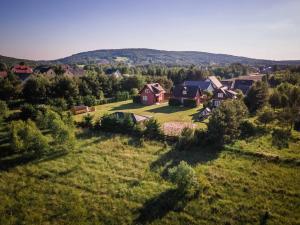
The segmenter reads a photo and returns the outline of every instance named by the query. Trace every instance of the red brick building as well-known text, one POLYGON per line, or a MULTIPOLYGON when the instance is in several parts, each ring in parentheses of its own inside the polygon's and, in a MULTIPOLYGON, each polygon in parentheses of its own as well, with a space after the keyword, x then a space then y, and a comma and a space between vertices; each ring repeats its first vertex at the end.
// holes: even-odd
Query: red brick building
POLYGON ((153 83, 149 84, 146 84, 140 92, 139 92, 141 100, 141 103, 145 105, 152 105, 164 101, 166 92, 161 86, 159 83, 153 83))

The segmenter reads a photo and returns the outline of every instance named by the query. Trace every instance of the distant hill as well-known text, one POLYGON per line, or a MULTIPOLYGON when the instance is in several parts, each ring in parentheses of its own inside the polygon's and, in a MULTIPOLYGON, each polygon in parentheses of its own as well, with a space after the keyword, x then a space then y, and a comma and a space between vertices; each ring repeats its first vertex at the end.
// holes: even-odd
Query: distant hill
MULTIPOLYGON (((206 65, 217 64, 221 65, 235 63, 239 63, 251 65, 273 65, 277 64, 282 65, 300 65, 300 60, 288 61, 278 61, 258 59, 230 55, 191 51, 168 51, 149 49, 144 49, 112 49, 89 51, 76 54, 56 60, 50 61, 36 61, 26 60, 30 63, 46 63, 50 64, 54 63, 73 64, 106 63, 116 63, 121 62, 133 65, 165 64, 168 65, 189 65, 193 64, 198 65, 206 65)), ((0 61, 4 61, 17 62, 21 60, 17 59, 0 56, 0 61)))

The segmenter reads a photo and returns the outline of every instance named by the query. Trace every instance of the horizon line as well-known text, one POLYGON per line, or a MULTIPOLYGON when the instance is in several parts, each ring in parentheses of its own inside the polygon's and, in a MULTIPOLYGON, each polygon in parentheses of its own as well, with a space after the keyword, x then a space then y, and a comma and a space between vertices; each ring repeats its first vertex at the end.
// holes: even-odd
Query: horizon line
POLYGON ((154 50, 158 51, 175 52, 186 52, 205 53, 217 55, 223 55, 236 57, 240 57, 257 60, 274 61, 280 62, 285 61, 300 61, 300 59, 274 59, 258 58, 250 56, 245 56, 232 54, 226 53, 218 53, 206 51, 196 50, 171 50, 161 49, 142 47, 126 47, 122 48, 105 48, 89 50, 85 50, 75 53, 53 59, 32 59, 14 56, 4 55, 0 53, 0 56, 17 59, 19 60, 36 61, 55 61, 70 57, 79 54, 88 52, 101 51, 121 50, 154 50))

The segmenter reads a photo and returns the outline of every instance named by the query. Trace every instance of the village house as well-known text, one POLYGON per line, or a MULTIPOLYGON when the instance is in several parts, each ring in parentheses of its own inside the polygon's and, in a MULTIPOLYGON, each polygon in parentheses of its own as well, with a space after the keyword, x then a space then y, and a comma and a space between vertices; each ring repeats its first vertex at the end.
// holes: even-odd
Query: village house
POLYGON ((253 84, 258 81, 262 81, 262 79, 264 75, 258 74, 251 74, 249 75, 236 77, 236 78, 229 79, 221 81, 223 85, 232 90, 240 90, 242 91, 244 95, 246 95, 253 84))
POLYGON ((214 89, 211 82, 209 81, 186 81, 182 84, 185 86, 191 86, 196 87, 202 91, 204 91, 212 93, 214 90, 214 89))
POLYGON ((34 74, 40 75, 44 75, 50 77, 54 77, 56 74, 52 67, 48 66, 39 66, 37 67, 33 70, 34 74))
POLYGON ((179 85, 177 85, 173 88, 172 97, 173 99, 177 99, 183 104, 185 99, 194 100, 196 101, 196 105, 199 105, 205 98, 202 92, 199 88, 198 86, 179 85))
POLYGON ((216 90, 222 87, 223 86, 221 82, 214 76, 209 76, 206 80, 194 81, 185 81, 183 84, 183 85, 188 86, 194 86, 198 87, 201 91, 205 92, 209 92, 212 93, 216 90))
POLYGON ((145 105, 150 105, 157 104, 165 100, 165 94, 166 92, 159 83, 149 83, 151 84, 146 84, 140 92, 139 92, 141 103, 145 105))
POLYGON ((222 87, 216 90, 215 89, 212 99, 212 106, 214 107, 218 107, 221 103, 223 101, 229 99, 236 99, 237 97, 237 93, 235 91, 231 90, 230 90, 226 87, 222 87))
POLYGON ((12 72, 16 74, 22 81, 24 81, 33 73, 33 69, 32 68, 28 66, 23 64, 18 64, 20 65, 16 65, 12 68, 12 72))

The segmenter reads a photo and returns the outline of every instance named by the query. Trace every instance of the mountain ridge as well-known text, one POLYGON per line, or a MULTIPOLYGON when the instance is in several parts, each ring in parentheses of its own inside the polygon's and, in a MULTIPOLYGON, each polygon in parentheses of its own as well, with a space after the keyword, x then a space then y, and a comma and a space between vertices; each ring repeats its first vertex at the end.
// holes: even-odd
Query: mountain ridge
POLYGON ((149 65, 154 64, 177 65, 213 65, 211 64, 224 65, 234 63, 238 63, 256 66, 261 65, 300 65, 300 60, 277 60, 259 59, 220 53, 213 53, 198 51, 176 51, 160 50, 144 48, 126 48, 122 49, 103 49, 81 52, 65 57, 54 60, 37 60, 19 59, 0 55, 0 61, 9 61, 17 63, 17 61, 23 61, 35 64, 56 64, 54 63, 63 64, 75 64, 106 63, 114 63, 123 62, 132 65, 149 65))

